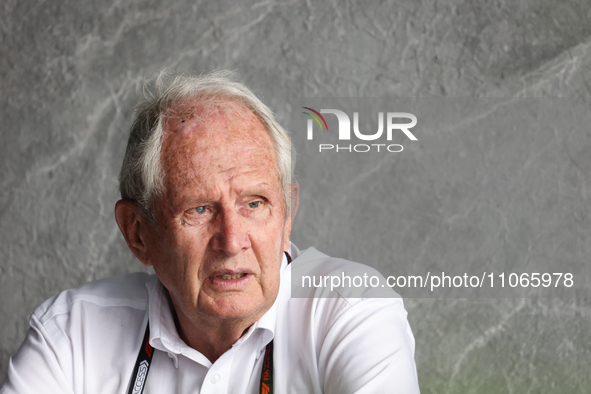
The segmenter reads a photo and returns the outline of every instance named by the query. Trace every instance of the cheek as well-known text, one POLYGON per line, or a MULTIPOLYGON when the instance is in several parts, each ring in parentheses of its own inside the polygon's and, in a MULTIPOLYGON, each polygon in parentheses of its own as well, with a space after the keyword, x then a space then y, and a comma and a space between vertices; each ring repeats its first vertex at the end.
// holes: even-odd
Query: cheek
POLYGON ((177 234, 174 244, 171 247, 168 254, 171 258, 170 263, 180 267, 183 270, 193 274, 197 272, 200 267, 206 245, 202 244, 203 240, 199 235, 185 234, 177 234))
POLYGON ((161 259, 158 266, 154 266, 156 273, 164 285, 177 299, 189 302, 193 302, 203 285, 202 262, 204 257, 203 253, 203 248, 199 248, 199 243, 192 240, 186 240, 186 243, 182 243, 180 239, 175 239, 176 243, 165 250, 161 251, 159 256, 161 259))
POLYGON ((282 255, 284 251, 287 251, 286 244, 289 248, 289 234, 284 230, 286 229, 282 226, 275 227, 273 232, 274 236, 272 237, 268 237, 264 243, 267 254, 274 254, 279 253, 279 255, 282 255))
POLYGON ((159 277, 165 277, 169 280, 176 281, 182 280, 183 276, 188 274, 195 275, 194 264, 190 263, 196 260, 196 253, 195 249, 197 244, 193 238, 187 237, 182 233, 170 228, 162 230, 159 234, 166 234, 169 236, 156 235, 152 241, 152 255, 155 256, 153 266, 159 277))

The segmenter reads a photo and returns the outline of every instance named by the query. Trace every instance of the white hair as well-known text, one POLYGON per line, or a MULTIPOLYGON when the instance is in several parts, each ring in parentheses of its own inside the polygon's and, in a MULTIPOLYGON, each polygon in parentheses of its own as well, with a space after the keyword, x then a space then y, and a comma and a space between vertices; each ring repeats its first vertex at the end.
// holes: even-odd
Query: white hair
MULTIPOLYGON (((271 110, 256 97, 246 86, 231 79, 233 73, 229 71, 218 71, 200 76, 181 74, 170 75, 163 70, 154 82, 152 92, 148 92, 144 88, 144 99, 137 108, 119 178, 121 198, 135 202, 146 219, 155 222, 155 214, 152 206, 153 198, 164 193, 164 173, 161 161, 161 153, 164 123, 178 105, 189 102, 195 106, 216 107, 224 111, 223 105, 233 103, 253 113, 261 122, 271 137, 275 152, 277 172, 282 185, 283 199, 286 217, 291 211, 290 187, 295 161, 295 153, 289 136, 285 129, 277 123, 271 110)), ((228 110, 232 110, 233 105, 228 105, 228 110)))

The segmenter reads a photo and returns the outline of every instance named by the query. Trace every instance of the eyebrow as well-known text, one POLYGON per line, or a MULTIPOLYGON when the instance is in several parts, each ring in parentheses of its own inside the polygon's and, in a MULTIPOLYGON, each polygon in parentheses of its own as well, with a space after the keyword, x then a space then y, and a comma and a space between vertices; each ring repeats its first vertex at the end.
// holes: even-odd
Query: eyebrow
MULTIPOLYGON (((242 188, 236 188, 237 194, 240 195, 252 195, 267 194, 275 190, 270 183, 266 182, 260 182, 253 185, 248 185, 242 188)), ((278 190, 282 189, 279 186, 278 190)))

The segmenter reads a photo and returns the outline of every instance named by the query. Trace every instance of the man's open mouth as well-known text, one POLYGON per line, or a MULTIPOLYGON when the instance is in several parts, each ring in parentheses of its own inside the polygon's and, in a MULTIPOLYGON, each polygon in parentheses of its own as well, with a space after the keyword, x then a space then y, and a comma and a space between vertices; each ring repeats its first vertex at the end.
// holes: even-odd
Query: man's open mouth
POLYGON ((220 275, 216 276, 217 278, 225 280, 239 279, 247 275, 246 273, 240 273, 242 274, 230 275, 220 275))

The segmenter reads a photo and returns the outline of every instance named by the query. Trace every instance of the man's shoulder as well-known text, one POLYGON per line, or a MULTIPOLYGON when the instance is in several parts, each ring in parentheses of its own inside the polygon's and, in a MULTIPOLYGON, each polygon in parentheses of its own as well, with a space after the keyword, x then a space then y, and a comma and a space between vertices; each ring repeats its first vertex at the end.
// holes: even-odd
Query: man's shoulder
MULTIPOLYGON (((401 392, 412 393, 418 392, 416 372, 414 365, 414 338, 411 332, 403 302, 399 295, 392 290, 378 270, 367 265, 329 256, 312 247, 301 252, 297 251, 289 269, 289 278, 291 295, 285 321, 277 335, 288 344, 290 357, 299 357, 300 365, 316 365, 318 373, 311 380, 317 379, 318 387, 330 387, 333 392, 384 392, 384 388, 395 384, 401 392)), ((290 371, 291 379, 306 379, 299 370, 290 371)))
POLYGON ((33 314, 34 318, 42 324, 58 316, 69 314, 73 311, 91 307, 95 309, 122 308, 128 308, 140 310, 148 309, 149 294, 156 277, 142 272, 123 275, 102 279, 86 283, 76 288, 66 290, 47 300, 37 308, 33 314))

